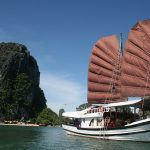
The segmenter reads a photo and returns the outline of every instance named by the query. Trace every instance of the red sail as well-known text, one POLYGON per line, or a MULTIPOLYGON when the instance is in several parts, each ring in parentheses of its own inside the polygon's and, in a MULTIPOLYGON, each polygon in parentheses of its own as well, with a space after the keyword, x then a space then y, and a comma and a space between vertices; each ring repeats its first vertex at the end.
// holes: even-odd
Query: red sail
POLYGON ((146 20, 146 21, 139 22, 133 27, 129 33, 126 43, 125 47, 124 58, 122 65, 121 82, 121 93, 123 97, 137 97, 150 96, 150 20, 146 20))
POLYGON ((89 66, 88 73, 88 102, 91 103, 108 103, 113 102, 122 101, 120 98, 120 85, 119 81, 120 73, 120 69, 121 55, 119 51, 119 45, 117 39, 118 38, 114 35, 110 35, 112 36, 105 37, 97 41, 92 50, 89 66))

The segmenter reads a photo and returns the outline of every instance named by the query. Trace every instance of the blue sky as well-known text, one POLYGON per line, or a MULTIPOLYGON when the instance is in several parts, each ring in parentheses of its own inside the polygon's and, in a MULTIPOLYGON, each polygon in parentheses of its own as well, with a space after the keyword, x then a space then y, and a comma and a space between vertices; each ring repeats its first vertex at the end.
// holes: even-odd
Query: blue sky
POLYGON ((0 0, 0 42, 17 42, 26 45, 31 53, 36 59, 41 73, 41 78, 40 85, 44 92, 47 99, 47 103, 50 108, 57 112, 60 108, 64 108, 67 111, 75 110, 75 108, 81 104, 86 102, 87 92, 87 71, 91 49, 94 43, 101 37, 113 34, 119 35, 122 31, 124 43, 130 29, 137 21, 150 18, 150 0, 23 0, 0 0))

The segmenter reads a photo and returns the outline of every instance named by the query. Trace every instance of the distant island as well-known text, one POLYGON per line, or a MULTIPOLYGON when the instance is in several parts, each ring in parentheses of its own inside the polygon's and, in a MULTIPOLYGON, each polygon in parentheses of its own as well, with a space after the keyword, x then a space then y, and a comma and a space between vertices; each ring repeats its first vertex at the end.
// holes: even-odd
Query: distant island
POLYGON ((16 43, 6 43, 2 42, 4 43, 0 43, 0 122, 6 122, 11 121, 16 122, 14 121, 31 122, 45 125, 49 124, 54 125, 59 124, 61 123, 60 119, 57 114, 47 107, 46 103, 46 99, 43 90, 39 87, 40 77, 40 73, 38 65, 34 57, 30 55, 30 53, 26 47, 24 45, 16 43))

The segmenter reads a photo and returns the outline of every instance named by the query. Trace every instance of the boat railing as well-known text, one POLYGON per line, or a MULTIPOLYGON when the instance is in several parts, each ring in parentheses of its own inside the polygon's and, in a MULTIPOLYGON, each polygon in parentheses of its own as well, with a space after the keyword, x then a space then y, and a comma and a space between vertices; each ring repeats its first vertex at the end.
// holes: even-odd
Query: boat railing
POLYGON ((99 107, 97 108, 93 108, 87 111, 87 113, 94 113, 103 112, 101 113, 105 112, 109 112, 109 108, 107 107, 99 107))

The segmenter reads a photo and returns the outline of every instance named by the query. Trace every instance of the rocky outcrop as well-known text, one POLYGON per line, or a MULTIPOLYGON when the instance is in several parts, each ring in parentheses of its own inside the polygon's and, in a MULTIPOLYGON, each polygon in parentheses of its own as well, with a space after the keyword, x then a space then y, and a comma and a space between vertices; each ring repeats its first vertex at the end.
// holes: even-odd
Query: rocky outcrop
POLYGON ((24 45, 19 44, 15 43, 0 43, 0 106, 0 118, 14 119, 24 117, 28 118, 31 117, 35 117, 42 109, 46 107, 46 100, 43 92, 39 87, 40 74, 38 66, 36 61, 24 45))

